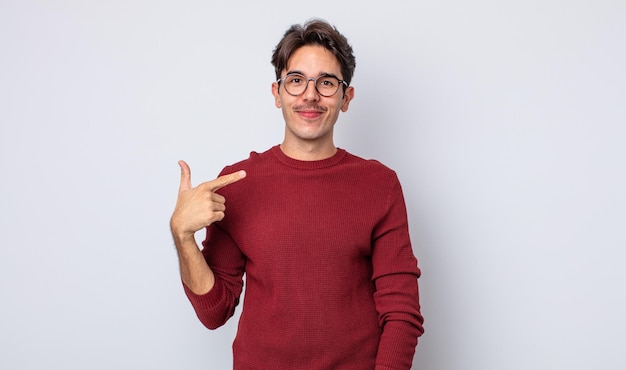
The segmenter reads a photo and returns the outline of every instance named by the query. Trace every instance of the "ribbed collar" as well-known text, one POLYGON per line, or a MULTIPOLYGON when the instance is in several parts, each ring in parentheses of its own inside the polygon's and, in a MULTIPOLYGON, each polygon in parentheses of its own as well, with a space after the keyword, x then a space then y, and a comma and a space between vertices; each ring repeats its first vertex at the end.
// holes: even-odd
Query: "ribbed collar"
POLYGON ((344 149, 338 148, 336 153, 332 156, 328 158, 320 160, 306 161, 294 159, 285 155, 278 144, 270 149, 271 153, 282 163, 288 166, 299 169, 316 169, 325 168, 333 166, 337 164, 346 157, 347 153, 344 149))

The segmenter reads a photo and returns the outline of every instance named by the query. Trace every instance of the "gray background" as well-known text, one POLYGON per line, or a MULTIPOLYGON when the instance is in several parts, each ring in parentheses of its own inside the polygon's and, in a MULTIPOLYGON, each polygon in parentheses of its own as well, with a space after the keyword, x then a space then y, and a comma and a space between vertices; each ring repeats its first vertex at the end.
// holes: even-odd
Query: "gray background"
POLYGON ((624 345, 626 213, 625 86, 626 3, 622 1, 471 1, 299 1, 66 1, 1 0, 0 11, 0 369, 226 369, 231 366, 230 348, 237 320, 212 333, 202 328, 183 294, 168 226, 179 182, 178 158, 190 162, 194 184, 212 179, 222 167, 281 142, 284 123, 269 91, 274 73, 269 62, 271 51, 289 25, 320 16, 337 25, 354 46, 358 64, 354 80, 356 98, 338 123, 336 144, 358 155, 378 159, 397 171, 406 195, 413 241, 423 272, 421 284, 426 333, 417 349, 415 370, 625 369, 624 345))

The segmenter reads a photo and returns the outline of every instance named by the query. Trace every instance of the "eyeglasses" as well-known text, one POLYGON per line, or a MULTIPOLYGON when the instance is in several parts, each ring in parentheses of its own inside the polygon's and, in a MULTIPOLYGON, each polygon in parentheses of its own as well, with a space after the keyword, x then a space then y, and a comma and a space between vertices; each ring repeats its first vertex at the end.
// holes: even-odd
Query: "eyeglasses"
POLYGON ((304 93, 308 87, 309 81, 313 81, 317 92, 322 96, 329 97, 337 93, 341 85, 344 85, 344 88, 348 86, 347 82, 331 75, 323 75, 316 78, 308 78, 301 74, 297 73, 291 73, 276 81, 280 84, 282 82, 285 88, 286 92, 293 96, 298 96, 304 93))

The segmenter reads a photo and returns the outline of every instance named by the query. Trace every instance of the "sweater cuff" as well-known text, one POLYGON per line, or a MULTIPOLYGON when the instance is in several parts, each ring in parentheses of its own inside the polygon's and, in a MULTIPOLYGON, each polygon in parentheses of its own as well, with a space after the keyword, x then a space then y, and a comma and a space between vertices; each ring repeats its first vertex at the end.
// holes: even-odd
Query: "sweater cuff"
POLYGON ((376 360, 376 370, 409 370, 412 366, 415 350, 420 332, 413 324, 405 321, 394 321, 387 322, 383 330, 376 360))

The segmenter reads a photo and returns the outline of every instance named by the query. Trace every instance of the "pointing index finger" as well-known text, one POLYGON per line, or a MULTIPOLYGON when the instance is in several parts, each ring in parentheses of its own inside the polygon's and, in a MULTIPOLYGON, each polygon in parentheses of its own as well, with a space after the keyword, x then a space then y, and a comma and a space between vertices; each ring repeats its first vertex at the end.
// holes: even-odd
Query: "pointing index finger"
POLYGON ((212 191, 214 191, 233 183, 238 181, 246 177, 246 172, 243 170, 241 170, 236 172, 221 176, 214 180, 209 183, 209 186, 212 191))

